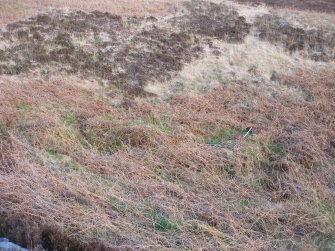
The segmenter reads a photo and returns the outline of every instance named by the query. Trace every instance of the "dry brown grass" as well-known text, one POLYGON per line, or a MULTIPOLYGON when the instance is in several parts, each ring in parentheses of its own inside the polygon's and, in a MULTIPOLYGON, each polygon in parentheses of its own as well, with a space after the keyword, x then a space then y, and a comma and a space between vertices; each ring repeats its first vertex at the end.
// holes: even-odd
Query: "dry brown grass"
MULTIPOLYGON (((85 0, 81 1, 75 0, 0 0, 0 25, 2 26, 12 22, 21 20, 34 15, 39 12, 44 11, 50 8, 74 8, 86 11, 98 10, 110 12, 114 14, 131 16, 135 15, 139 16, 148 15, 158 16, 160 15, 174 12, 175 8, 174 7, 179 3, 184 1, 180 0, 126 0, 105 0, 89 1, 85 0)), ((327 12, 333 12, 333 8, 326 8, 327 4, 332 4, 328 1, 322 4, 316 3, 313 1, 307 1, 307 3, 302 1, 295 1, 291 2, 283 1, 270 2, 268 6, 275 6, 277 11, 282 12, 283 9, 287 9, 288 12, 294 12, 299 18, 306 19, 318 26, 321 23, 327 23, 324 18, 327 18, 328 23, 334 19, 332 14, 327 14, 327 12), (316 12, 321 9, 322 13, 316 12)), ((239 0, 243 3, 252 1, 239 0)), ((235 1, 224 1, 230 4, 235 1)), ((216 0, 213 2, 220 2, 222 1, 216 0)))
POLYGON ((23 80, 19 77, 2 78, 0 87, 1 141, 0 197, 1 233, 26 246, 40 244, 61 249, 74 245, 95 249, 103 247, 172 250, 208 248, 212 250, 272 250, 275 245, 283 249, 291 245, 297 246, 297 250, 314 250, 317 246, 313 243, 318 236, 325 244, 329 235, 334 234, 334 199, 332 195, 334 187, 334 86, 334 69, 323 69, 315 71, 301 71, 292 76, 285 76, 271 89, 246 83, 232 83, 203 94, 191 94, 175 97, 167 102, 152 99, 131 101, 127 108, 113 108, 108 100, 64 78, 52 78, 47 81, 30 76, 23 80), (255 135, 244 143, 243 147, 234 150, 222 148, 214 149, 202 144, 209 140, 222 140, 217 133, 235 128, 243 128, 250 125, 254 126, 255 135))
MULTIPOLYGON (((102 87, 72 76, 33 75, 0 76, 0 234, 28 248, 39 246, 51 250, 224 250, 324 250, 335 242, 335 68, 333 63, 316 63, 296 55, 290 55, 279 47, 249 36, 243 44, 233 44, 214 40, 202 57, 184 67, 179 76, 166 82, 152 84, 146 88, 161 97, 124 97, 116 91, 113 97, 107 97, 102 87), (236 147, 230 147, 234 134, 252 125, 255 133, 236 147), (221 147, 210 147, 211 143, 218 143, 221 147), (274 81, 269 81, 276 71, 274 81), (225 55, 212 53, 216 50, 225 55)), ((92 7, 126 15, 158 15, 169 10, 176 1, 118 1, 112 6, 110 1, 0 1, 5 23, 28 16, 49 6, 79 8, 90 11, 92 7)), ((248 15, 251 20, 258 14, 268 13, 258 10, 248 15)))
POLYGON ((152 1, 148 0, 99 0, 95 1, 79 0, 0 0, 0 25, 8 24, 8 23, 20 20, 36 14, 38 12, 47 10, 49 8, 74 8, 89 11, 95 10, 106 11, 114 14, 131 16, 135 15, 139 16, 148 15, 153 15, 155 16, 165 14, 174 11, 174 5, 182 1, 180 0, 173 0, 169 1, 163 0, 156 0, 152 1))
POLYGON ((307 10, 312 11, 325 12, 334 13, 335 11, 335 5, 334 1, 330 0, 278 0, 238 0, 239 2, 244 3, 251 3, 258 4, 263 3, 270 6, 278 8, 293 8, 301 10, 307 10))

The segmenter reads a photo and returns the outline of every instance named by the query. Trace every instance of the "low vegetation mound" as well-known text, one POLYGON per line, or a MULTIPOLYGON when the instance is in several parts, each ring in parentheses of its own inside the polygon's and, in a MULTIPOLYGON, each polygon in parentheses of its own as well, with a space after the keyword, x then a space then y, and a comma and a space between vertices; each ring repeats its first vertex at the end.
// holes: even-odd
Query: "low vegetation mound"
POLYGON ((261 39, 270 41, 272 43, 282 43, 285 47, 290 53, 297 51, 304 51, 313 59, 319 61, 326 61, 335 59, 335 31, 326 31, 317 29, 313 29, 305 30, 299 27, 295 27, 288 23, 285 19, 268 14, 261 16, 257 17, 255 24, 258 35, 261 39))

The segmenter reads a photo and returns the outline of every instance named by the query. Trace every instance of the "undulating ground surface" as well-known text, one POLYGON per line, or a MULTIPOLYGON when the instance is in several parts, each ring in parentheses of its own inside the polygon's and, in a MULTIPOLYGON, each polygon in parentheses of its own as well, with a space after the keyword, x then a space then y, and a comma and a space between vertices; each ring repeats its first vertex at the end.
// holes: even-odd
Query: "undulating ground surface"
POLYGON ((5 25, 10 22, 17 21, 35 14, 41 11, 44 11, 51 8, 55 8, 66 9, 71 8, 80 9, 86 11, 98 10, 101 11, 107 11, 113 14, 120 14, 128 16, 138 15, 136 16, 155 15, 160 15, 169 13, 173 10, 176 3, 181 2, 181 0, 139 0, 97 0, 93 1, 85 0, 0 0, 0 25, 5 25))
POLYGON ((275 7, 294 8, 302 10, 316 11, 325 12, 329 12, 334 13, 335 11, 335 2, 332 0, 323 0, 319 1, 311 0, 238 0, 239 2, 244 3, 248 3, 259 4, 263 3, 267 5, 275 7))
POLYGON ((246 5, 231 1, 151 2, 127 1, 115 3, 100 0, 94 3, 74 1, 30 1, 27 7, 22 1, 0 1, 13 16, 6 16, 0 36, 0 236, 33 250, 335 250, 335 28, 333 23, 332 2, 320 1, 320 6, 307 1, 280 2, 296 10, 278 9, 283 6, 278 2, 275 8, 265 5, 246 5), (245 127, 253 127, 253 133, 238 141, 234 140, 236 134, 244 135, 245 127), (19 15, 15 6, 28 11, 19 15), (327 4, 329 13, 315 13, 323 10, 327 4))

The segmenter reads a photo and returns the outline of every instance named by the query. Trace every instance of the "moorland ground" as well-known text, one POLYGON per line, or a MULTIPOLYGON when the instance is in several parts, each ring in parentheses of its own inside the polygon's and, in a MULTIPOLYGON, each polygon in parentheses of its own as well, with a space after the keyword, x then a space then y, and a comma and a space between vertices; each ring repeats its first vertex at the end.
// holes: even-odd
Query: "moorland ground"
POLYGON ((0 1, 1 30, 0 42, 0 235, 34 250, 306 250, 334 250, 335 242, 335 33, 332 1, 322 1, 317 5, 310 1, 264 1, 266 5, 228 1, 94 1, 0 1), (254 132, 237 145, 232 144, 233 136, 251 125, 254 132))

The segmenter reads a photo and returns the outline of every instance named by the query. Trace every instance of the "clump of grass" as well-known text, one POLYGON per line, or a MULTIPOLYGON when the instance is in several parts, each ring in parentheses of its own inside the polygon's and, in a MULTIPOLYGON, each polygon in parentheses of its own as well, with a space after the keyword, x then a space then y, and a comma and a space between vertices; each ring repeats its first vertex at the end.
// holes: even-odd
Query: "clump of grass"
POLYGON ((269 165, 273 165, 277 164, 285 158, 288 154, 287 150, 286 150, 284 145, 275 143, 273 142, 267 142, 265 146, 266 155, 265 160, 269 165))
POLYGON ((268 145, 269 152, 274 154, 277 156, 275 157, 281 158, 285 158, 283 157, 287 156, 287 151, 283 145, 274 143, 273 142, 269 142, 268 145))
POLYGON ((22 68, 23 67, 19 64, 9 64, 7 65, 0 65, 0 74, 15 75, 19 74, 21 72, 22 68))
POLYGON ((155 126, 156 128, 162 132, 169 134, 172 134, 173 132, 173 131, 169 126, 166 120, 167 119, 151 119, 153 120, 149 120, 149 123, 155 126))
POLYGON ((136 123, 132 122, 104 121, 95 121, 93 125, 88 125, 84 133, 88 141, 100 151, 103 152, 112 153, 120 149, 124 146, 143 147, 153 147, 157 146, 166 140, 166 138, 162 132, 167 129, 164 127, 159 129, 155 129, 159 126, 162 126, 161 123, 158 124, 154 127, 149 124, 136 123))
POLYGON ((259 192, 264 191, 265 188, 266 190, 267 182, 267 178, 263 176, 259 176, 255 178, 251 181, 251 186, 255 191, 259 192))
POLYGON ((247 199, 242 200, 240 202, 241 206, 245 211, 245 209, 249 209, 252 205, 251 201, 247 199))
POLYGON ((60 120, 62 124, 63 123, 67 125, 73 125, 78 124, 78 119, 74 113, 71 113, 64 116, 61 116, 60 120))
POLYGON ((159 212, 154 211, 153 215, 154 223, 154 228, 161 231, 171 231, 178 230, 179 228, 177 224, 170 220, 169 216, 165 213, 159 212))
POLYGON ((317 205, 317 207, 318 211, 326 216, 329 220, 329 221, 332 225, 334 231, 335 233, 335 209, 334 204, 329 201, 325 200, 321 202, 317 205))

